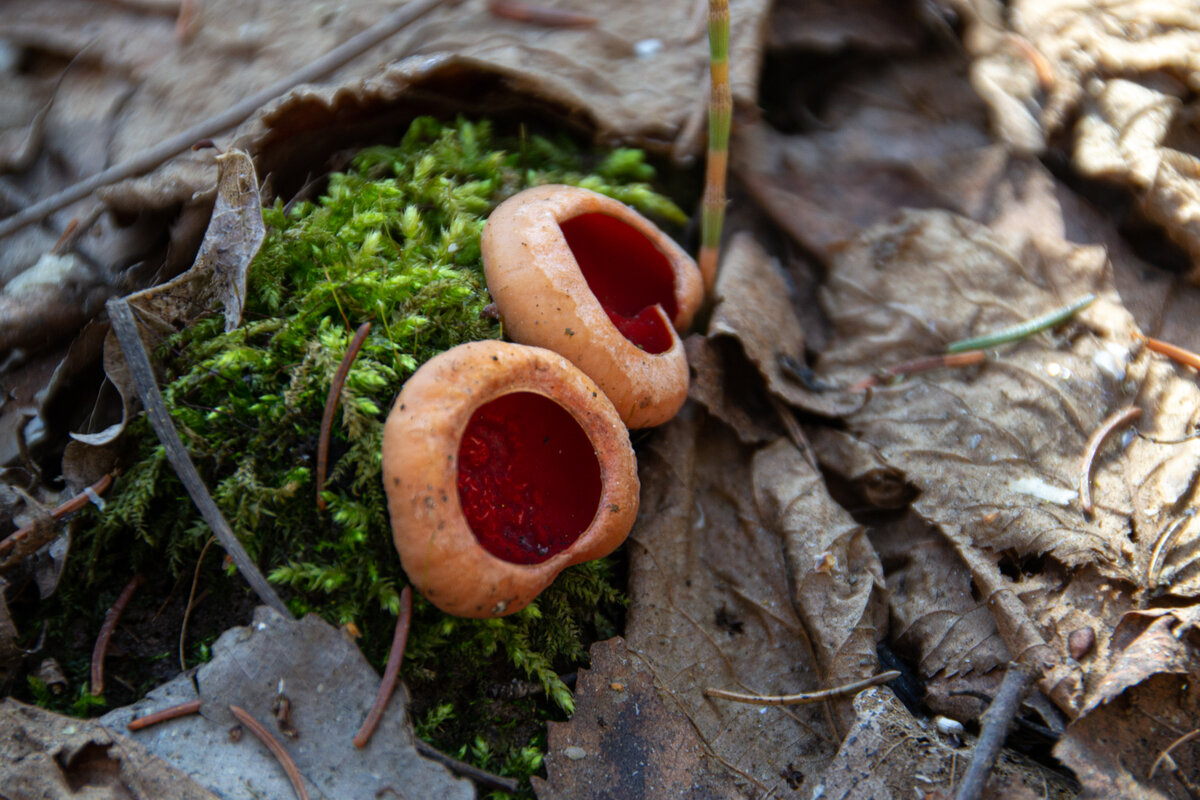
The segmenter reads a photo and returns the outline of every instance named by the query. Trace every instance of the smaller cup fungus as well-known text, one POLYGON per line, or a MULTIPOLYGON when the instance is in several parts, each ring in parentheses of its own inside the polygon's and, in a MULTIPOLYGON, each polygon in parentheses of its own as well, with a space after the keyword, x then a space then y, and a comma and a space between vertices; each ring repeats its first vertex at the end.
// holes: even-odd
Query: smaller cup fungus
POLYGON ((488 218, 481 242, 487 284, 508 334, 514 341, 550 349, 565 356, 603 388, 629 428, 646 427, 664 423, 679 410, 687 396, 688 366, 679 333, 687 330, 703 298, 703 282, 694 261, 662 231, 635 211, 614 199, 577 187, 546 185, 522 191, 499 205, 488 218))
POLYGON ((427 361, 406 381, 385 424, 381 465, 395 542, 409 580, 424 596, 448 614, 476 618, 508 615, 523 608, 567 566, 607 555, 625 541, 637 513, 639 484, 629 433, 615 409, 595 383, 563 357, 545 349, 495 341, 480 341, 459 345, 427 361))

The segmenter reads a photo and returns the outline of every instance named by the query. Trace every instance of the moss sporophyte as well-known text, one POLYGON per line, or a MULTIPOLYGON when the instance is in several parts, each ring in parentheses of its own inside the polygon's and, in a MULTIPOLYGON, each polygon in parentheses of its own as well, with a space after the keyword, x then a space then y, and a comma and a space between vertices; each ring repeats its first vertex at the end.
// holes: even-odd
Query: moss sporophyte
MULTIPOLYGON (((487 123, 443 123, 423 117, 415 121, 397 147, 372 147, 359 153, 348 171, 330 176, 326 194, 315 202, 276 203, 263 213, 270 231, 249 272, 244 324, 226 334, 218 310, 168 339, 157 354, 168 375, 163 392, 172 417, 197 466, 233 529, 273 582, 290 588, 289 606, 297 614, 316 612, 332 623, 358 625, 364 650, 378 666, 383 663, 405 578, 395 553, 380 476, 384 417, 397 391, 421 364, 458 343, 502 337, 482 275, 480 237, 488 214, 505 199, 528 187, 554 183, 581 186, 622 201, 658 222, 681 224, 687 219, 675 204, 649 187, 655 172, 638 150, 620 149, 599 158, 569 144, 532 136, 499 142, 487 123), (317 434, 330 382, 357 327, 366 320, 373 324, 345 381, 324 490, 325 513, 316 514, 313 497, 317 434)), ((613 634, 623 598, 610 582, 611 564, 603 560, 570 567, 539 599, 502 621, 446 617, 424 601, 417 601, 404 671, 409 683, 447 686, 507 665, 541 685, 557 706, 569 712, 573 698, 555 671, 583 661, 586 640, 613 634)), ((129 427, 134 453, 95 522, 75 544, 91 586, 129 570, 167 562, 174 574, 190 574, 209 533, 178 484, 147 424, 139 419, 129 427)), ((440 719, 469 721, 475 715, 460 707, 440 719)), ((435 738, 455 727, 443 721, 429 729, 435 738)), ((456 733, 474 736, 468 724, 456 733)))

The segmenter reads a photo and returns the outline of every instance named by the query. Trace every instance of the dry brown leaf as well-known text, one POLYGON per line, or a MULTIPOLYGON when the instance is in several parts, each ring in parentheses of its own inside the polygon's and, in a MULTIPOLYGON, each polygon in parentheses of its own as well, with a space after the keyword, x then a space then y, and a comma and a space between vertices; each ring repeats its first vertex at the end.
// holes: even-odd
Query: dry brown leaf
POLYGON ((845 3, 834 0, 781 0, 774 5, 767 43, 774 50, 800 50, 806 52, 835 52, 847 49, 889 53, 905 53, 914 51, 920 46, 921 32, 916 20, 904 7, 877 0, 851 0, 845 3))
MULTIPOLYGON (((792 564, 781 520, 764 518, 754 498, 755 450, 739 442, 733 432, 689 404, 677 418, 657 432, 641 459, 642 505, 631 541, 630 607, 626 632, 627 647, 651 670, 664 697, 688 717, 711 754, 760 790, 793 791, 788 786, 820 774, 843 734, 833 723, 832 708, 816 705, 766 709, 702 696, 704 687, 778 694, 826 688, 823 671, 790 587, 824 564, 792 564)), ((848 631, 831 619, 816 649, 831 659, 828 669, 861 669, 861 643, 873 635, 850 620, 848 631)), ((794 499, 848 535, 840 542, 828 541, 836 557, 839 547, 848 548, 857 563, 868 563, 859 552, 854 526, 820 490, 815 497, 794 499)), ((773 494, 780 508, 789 506, 787 480, 796 488, 810 486, 802 467, 794 464, 779 485, 760 473, 760 494, 773 494)), ((861 586, 873 587, 873 577, 861 576, 847 604, 863 616, 861 586)), ((803 536, 800 513, 786 517, 786 537, 803 536)), ((840 572, 849 566, 846 559, 828 569, 840 572)), ((794 543, 792 553, 801 558, 804 547, 794 543)), ((767 450, 779 453, 788 445, 778 444, 767 450)))
POLYGON ((772 394, 803 410, 828 416, 838 416, 851 410, 858 404, 856 399, 833 393, 823 393, 804 386, 797 373, 806 367, 807 359, 804 334, 787 281, 779 264, 748 233, 740 232, 733 236, 723 259, 715 291, 715 303, 707 333, 710 339, 731 338, 739 343, 748 360, 755 366, 772 394))
MULTIPOLYGON (((813 796, 828 800, 908 800, 916 790, 918 797, 951 797, 971 752, 965 747, 955 745, 930 724, 917 721, 887 688, 873 688, 860 693, 854 700, 855 722, 813 796)), ((1061 800, 1074 797, 1073 786, 1061 775, 1011 750, 1002 750, 982 797, 991 800, 1031 800, 1035 798, 1061 800)))
POLYGON ((670 798, 707 799, 752 797, 738 790, 730 773, 708 756, 696 732, 685 716, 662 701, 652 675, 628 650, 620 637, 591 646, 591 669, 580 671, 575 691, 576 707, 570 722, 549 723, 546 759, 547 779, 533 778, 534 788, 540 800, 584 800, 617 797, 627 800, 670 798))
MULTIPOLYGON (((1103 253, 1080 247, 1049 260, 1030 247, 1015 248, 968 221, 941 212, 908 212, 870 230, 842 252, 830 270, 825 307, 839 334, 821 360, 821 377, 844 385, 888 364, 941 351, 948 341, 1008 327, 1093 290, 1104 296, 1079 317, 1091 332, 1058 343, 1045 335, 1005 349, 976 374, 951 371, 930 374, 873 392, 863 409, 847 418, 848 430, 876 450, 886 465, 900 471, 920 493, 913 510, 943 533, 970 570, 976 595, 989 603, 1009 653, 1042 668, 1042 687, 1068 713, 1080 708, 1083 698, 1082 668, 1069 657, 1065 630, 1058 630, 1052 612, 1073 576, 1088 567, 1099 573, 1092 598, 1078 596, 1101 625, 1113 626, 1123 606, 1108 603, 1115 581, 1144 586, 1156 539, 1191 496, 1200 460, 1200 446, 1195 441, 1169 447, 1135 439, 1125 450, 1111 444, 1096 462, 1093 492, 1100 504, 1095 520, 1086 519, 1075 503, 1082 453, 1089 436, 1109 413, 1136 401, 1148 412, 1144 428, 1174 438, 1192 429, 1200 402, 1200 391, 1159 361, 1144 358, 1131 362, 1131 320, 1110 293, 1103 253)), ((1170 589, 1177 593, 1194 591, 1177 578, 1170 589)), ((1185 530, 1176 547, 1184 550, 1194 535, 1185 530)), ((1103 668, 1103 657, 1088 670, 1103 668)))
MULTIPOLYGON (((754 492, 760 515, 766 525, 781 536, 793 594, 793 603, 813 644, 822 673, 822 686, 837 686, 871 676, 878 671, 877 646, 883 635, 887 620, 882 567, 864 529, 828 496, 820 471, 806 461, 790 441, 781 440, 755 453, 752 468, 754 492)), ((838 703, 845 724, 853 717, 848 698, 838 703)))
POLYGON ((139 744, 104 727, 96 722, 67 717, 9 699, 0 700, 0 786, 5 797, 56 800, 156 800, 169 797, 181 800, 216 800, 217 796, 202 787, 183 772, 148 752, 139 744))
POLYGON ((766 395, 761 378, 746 361, 744 355, 732 339, 715 340, 693 334, 684 341, 690 372, 688 398, 706 408, 709 413, 729 426, 744 444, 762 444, 775 440, 780 434, 777 425, 772 425, 775 414, 766 395))
POLYGON ((1194 729, 1200 716, 1200 669, 1194 656, 1200 639, 1200 609, 1192 607, 1127 614, 1113 635, 1114 665, 1092 695, 1085 713, 1070 726, 1053 752, 1076 772, 1084 786, 1083 798, 1134 797, 1191 799, 1194 795, 1185 782, 1194 782, 1200 762, 1194 742, 1185 742, 1171 750, 1168 759, 1161 756, 1172 744, 1194 729))

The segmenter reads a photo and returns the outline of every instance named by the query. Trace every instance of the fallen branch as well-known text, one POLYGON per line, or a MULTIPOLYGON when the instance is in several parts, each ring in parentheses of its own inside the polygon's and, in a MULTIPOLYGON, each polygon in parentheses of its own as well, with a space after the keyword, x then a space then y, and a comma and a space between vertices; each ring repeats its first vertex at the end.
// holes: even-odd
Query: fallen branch
POLYGON ((994 700, 982 716, 980 736, 975 745, 971 760, 954 796, 954 800, 977 800, 981 795, 992 767, 1032 680, 1032 671, 1023 665, 1012 663, 1009 667, 994 700))
POLYGON ((165 452, 166 457, 206 522, 241 574, 262 601, 290 619, 292 614, 263 576, 233 532, 206 488, 182 442, 164 403, 129 304, 123 297, 113 297, 106 305, 113 328, 125 357, 139 396, 152 426, 165 452))
POLYGON ((354 746, 360 749, 365 747, 378 724, 393 693, 406 647, 412 613, 412 596, 411 587, 407 586, 402 591, 400 597, 400 611, 391 648, 382 681, 376 698, 361 728, 353 739, 354 746))
POLYGON ((309 796, 305 787, 300 773, 294 762, 278 740, 250 714, 240 707, 231 705, 228 710, 267 747, 280 763, 290 781, 299 800, 309 800, 309 796))
POLYGON ((415 745, 418 753, 424 757, 438 762, 457 774, 470 779, 480 786, 485 786, 515 794, 521 788, 518 780, 495 775, 454 758, 419 739, 415 739, 415 745))
POLYGON ((110 639, 123 612, 139 585, 145 580, 141 574, 136 574, 126 585, 106 615, 93 649, 90 678, 90 691, 93 696, 100 696, 103 692, 103 665, 110 639))
POLYGON ((786 695, 760 695, 731 692, 714 688, 706 688, 703 693, 707 697, 713 697, 738 702, 757 705, 799 705, 820 702, 831 698, 854 693, 866 688, 887 683, 901 676, 901 671, 892 670, 852 683, 819 691, 786 695))
POLYGON ((33 204, 0 222, 0 237, 5 237, 90 194, 100 188, 150 171, 168 159, 190 148, 196 141, 212 137, 239 124, 266 104, 302 84, 312 82, 339 68, 435 8, 447 0, 411 0, 370 27, 298 70, 223 111, 196 124, 127 161, 117 164, 50 197, 33 204))

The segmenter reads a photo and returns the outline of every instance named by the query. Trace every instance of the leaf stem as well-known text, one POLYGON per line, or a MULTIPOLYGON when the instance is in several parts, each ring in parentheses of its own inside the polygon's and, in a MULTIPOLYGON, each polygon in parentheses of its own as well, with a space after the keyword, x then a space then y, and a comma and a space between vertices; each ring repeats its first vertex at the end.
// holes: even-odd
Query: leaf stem
POLYGON ((386 707, 393 693, 406 647, 412 613, 412 594, 410 586, 405 586, 400 595, 400 610, 391 648, 382 681, 376 698, 362 726, 353 739, 354 746, 360 749, 366 746, 379 722, 386 707))
POLYGON ((1090 517, 1094 510, 1091 493, 1091 484, 1094 461, 1099 450, 1113 432, 1142 416, 1142 408, 1135 406, 1130 406, 1110 415, 1095 431, 1089 439, 1081 465, 1079 489, 1080 506, 1085 515, 1090 517))

